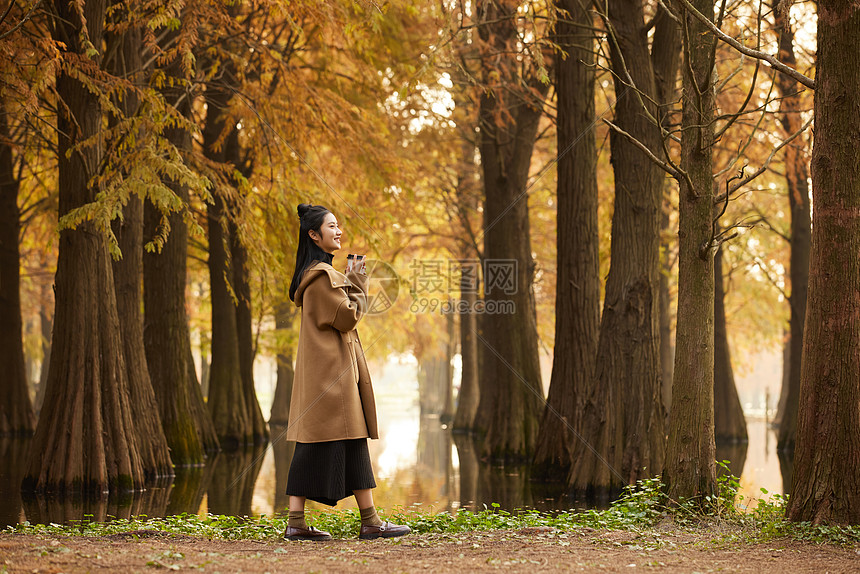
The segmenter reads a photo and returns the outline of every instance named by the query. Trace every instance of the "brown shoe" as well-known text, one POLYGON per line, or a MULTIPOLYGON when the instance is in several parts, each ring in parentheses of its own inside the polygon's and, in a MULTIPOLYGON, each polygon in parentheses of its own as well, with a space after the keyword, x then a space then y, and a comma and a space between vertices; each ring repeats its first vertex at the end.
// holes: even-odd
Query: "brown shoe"
POLYGON ((309 541, 327 541, 332 539, 332 536, 327 532, 319 530, 312 526, 305 528, 293 527, 287 526, 286 530, 283 537, 288 540, 309 541))
POLYGON ((398 525, 385 521, 381 526, 368 526, 362 525, 360 529, 359 538, 362 539, 390 538, 402 536, 410 533, 411 529, 405 525, 398 525))

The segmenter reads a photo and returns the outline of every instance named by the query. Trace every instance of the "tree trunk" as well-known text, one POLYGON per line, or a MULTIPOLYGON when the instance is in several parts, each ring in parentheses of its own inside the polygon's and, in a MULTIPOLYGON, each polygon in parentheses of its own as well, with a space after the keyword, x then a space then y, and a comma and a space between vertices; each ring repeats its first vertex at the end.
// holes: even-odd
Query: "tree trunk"
MULTIPOLYGON (((683 80, 681 167, 687 177, 680 177, 679 223, 679 281, 675 363, 668 445, 663 477, 670 500, 697 499, 704 503, 703 497, 714 494, 716 486, 714 423, 714 225, 712 155, 715 100, 711 55, 714 40, 703 24, 684 11, 685 62, 683 80)), ((693 0, 693 5, 702 13, 713 17, 713 0, 693 0)))
MULTIPOLYGON (((473 139, 474 129, 471 133, 463 134, 461 165, 456 191, 458 219, 460 223, 462 240, 459 246, 460 263, 459 292, 465 311, 459 314, 459 343, 461 359, 461 379, 452 429, 455 434, 474 431, 475 419, 480 399, 478 353, 478 319, 474 311, 480 288, 480 251, 474 239, 473 217, 479 210, 481 189, 480 174, 474 159, 476 147, 473 139)), ((456 103, 464 109, 474 110, 473 99, 463 97, 461 102, 456 103)), ((472 120, 465 122, 474 127, 472 120)))
MULTIPOLYGON (((714 423, 715 443, 720 444, 748 443, 748 434, 744 414, 735 385, 728 340, 724 301, 725 293, 722 266, 722 249, 718 247, 714 259, 714 282, 715 286, 714 305, 715 314, 714 321, 714 423)), ((739 470, 736 476, 741 476, 739 470)))
MULTIPOLYGON (((284 426, 288 424, 290 409, 290 403, 294 377, 293 359, 294 351, 292 343, 277 354, 277 382, 270 414, 269 424, 284 426)), ((287 299, 281 301, 276 308, 276 329, 281 330, 289 330, 298 314, 293 303, 287 299)))
POLYGON ((671 234, 668 211, 671 207, 664 201, 661 217, 661 270, 659 279, 660 313, 659 325, 660 337, 661 390, 663 405, 668 414, 671 404, 671 389, 674 370, 674 360, 675 350, 673 342, 673 332, 672 327, 673 317, 671 311, 671 297, 669 285, 669 278, 672 272, 672 257, 670 253, 670 246, 667 237, 671 234))
MULTIPOLYGON (((791 294, 789 298, 790 314, 790 327, 788 361, 783 369, 787 369, 785 399, 779 411, 779 424, 777 438, 777 450, 790 452, 794 450, 796 437, 798 404, 800 399, 800 380, 804 325, 806 312, 811 242, 811 229, 809 187, 809 175, 804 141, 800 140, 785 147, 785 170, 791 216, 790 257, 789 267, 791 294)), ((799 92, 800 85, 784 74, 777 74, 777 88, 781 97, 779 120, 786 138, 798 131, 803 124, 799 113, 803 108, 799 92)), ((776 28, 780 31, 779 44, 779 59, 790 66, 796 67, 796 59, 793 48, 793 35, 788 18, 788 10, 778 6, 774 11, 776 28)))
POLYGON ((23 336, 20 291, 20 263, 19 242, 20 224, 18 202, 19 181, 15 174, 12 150, 8 125, 7 111, 0 112, 0 326, 0 364, 3 374, 0 378, 0 427, 0 436, 31 436, 36 427, 36 420, 28 390, 23 347, 23 336))
MULTIPOLYGON (((533 82, 527 93, 515 94, 505 93, 499 84, 481 93, 479 117, 481 158, 485 192, 484 213, 484 276, 485 312, 482 316, 482 345, 486 348, 480 378, 480 399, 476 420, 476 430, 483 435, 480 457, 504 461, 525 460, 533 454, 543 400, 537 341, 536 312, 533 285, 535 263, 532 259, 526 189, 531 158, 547 86, 533 82)), ((530 81, 517 73, 521 64, 517 60, 516 2, 478 2, 480 36, 494 54, 483 59, 482 78, 488 84, 500 74, 508 88, 530 81)))
POLYGON ((444 404, 441 416, 441 420, 444 425, 450 425, 453 420, 454 413, 453 382, 454 369, 453 360, 458 344, 457 337, 458 333, 456 320, 453 312, 449 312, 446 317, 446 326, 447 338, 445 352, 446 359, 445 370, 444 404))
MULTIPOLYGON (((144 478, 137 443, 123 353, 111 265, 106 236, 93 222, 84 222, 75 229, 60 232, 56 287, 56 306, 52 355, 44 404, 37 428, 22 490, 73 493, 102 493, 107 490, 128 491, 142 488, 144 478)), ((101 162, 100 148, 92 143, 81 145, 97 137, 102 119, 101 102, 85 86, 65 72, 59 71, 55 89, 62 103, 58 116, 59 216, 95 200, 97 191, 88 184, 101 162)), ((86 25, 92 45, 102 46, 105 8, 104 0, 86 0, 80 12, 66 2, 57 0, 54 7, 58 16, 54 30, 54 39, 64 44, 68 52, 86 57, 80 30, 86 25)))
MULTIPOLYGON (((42 360, 37 391, 34 406, 37 417, 40 413, 43 402, 51 353, 51 341, 53 326, 53 316, 50 310, 54 307, 53 300, 53 275, 51 275, 50 280, 44 279, 41 286, 41 306, 39 312, 39 321, 41 337, 42 355, 42 360)), ((43 256, 41 263, 41 268, 43 271, 47 269, 47 262, 43 256)))
MULTIPOLYGON (((677 232, 671 228, 670 214, 674 209, 671 196, 675 189, 668 178, 664 178, 663 183, 660 219, 660 239, 659 311, 661 391, 664 408, 668 414, 671 403, 671 390, 674 368, 673 317, 671 311, 671 295, 669 287, 669 280, 673 272, 677 232)), ((651 58, 654 67, 655 85, 660 114, 659 119, 664 129, 670 129, 669 113, 672 109, 676 100, 678 71, 681 57, 681 39, 680 28, 662 3, 657 9, 654 19, 654 35, 651 58)))
POLYGON ((578 423, 579 409, 593 382, 600 313, 599 243, 597 209, 598 204, 596 160, 594 85, 594 43, 592 13, 575 0, 561 0, 556 4, 560 12, 556 32, 559 45, 567 54, 558 56, 556 63, 558 176, 557 189, 557 270, 555 312, 555 338, 552 373, 546 406, 543 412, 532 469, 533 479, 541 481, 566 481, 573 463, 574 431, 578 423))
MULTIPOLYGON (((615 197, 610 254, 611 262, 601 320, 595 371, 595 381, 584 405, 580 440, 575 443, 573 459, 578 461, 568 478, 573 491, 605 495, 641 478, 657 474, 663 465, 665 446, 665 410, 662 404, 659 326, 659 275, 660 215, 664 174, 644 154, 624 137, 612 131, 610 135, 611 160, 615 179, 615 197)), ((659 109, 652 103, 657 96, 652 57, 648 47, 642 2, 638 0, 609 0, 608 19, 611 25, 610 59, 615 72, 626 79, 628 72, 637 88, 628 88, 629 81, 615 76, 615 123, 658 155, 662 155, 660 127, 644 113, 643 101, 652 117, 659 118, 659 109), (645 94, 638 97, 635 89, 645 94)))
MULTIPOLYGON (((229 218, 226 196, 228 183, 222 183, 220 188, 216 186, 212 203, 207 205, 208 220, 209 255, 208 262, 211 291, 212 321, 212 358, 210 373, 208 406, 222 446, 231 450, 254 444, 253 420, 242 375, 237 317, 233 296, 239 297, 233 269, 236 262, 231 262, 231 244, 229 218)), ((229 94, 224 88, 211 87, 206 91, 207 115, 203 135, 204 152, 209 160, 222 164, 226 163, 234 153, 233 148, 238 145, 235 128, 227 126, 228 118, 229 94)), ((227 73, 223 81, 228 82, 231 74, 227 73)))
POLYGON ((857 255, 860 244, 860 118, 856 96, 860 91, 860 70, 851 58, 860 43, 860 7, 830 0, 820 0, 818 4, 817 64, 814 112, 815 138, 812 156, 813 210, 812 246, 808 302, 804 343, 793 484, 787 510, 788 519, 819 524, 860 524, 860 390, 860 260, 857 255))
MULTIPOLYGON (((186 310, 186 291, 188 228, 180 213, 174 213, 167 217, 170 234, 160 253, 145 253, 143 257, 144 277, 144 340, 147 361, 163 427, 175 466, 203 465, 206 452, 218 451, 219 445, 212 422, 206 409, 194 369, 190 348, 190 335, 186 310)), ((182 153, 190 152, 192 145, 191 133, 178 127, 165 128, 164 137, 182 153)), ((191 113, 187 94, 179 89, 166 89, 164 95, 186 118, 191 113)), ((146 238, 154 237, 163 215, 147 202, 144 208, 146 238)), ((190 201, 187 187, 165 178, 166 183, 184 204, 190 201)), ((175 61, 167 68, 168 76, 180 77, 179 63, 175 61)))
POLYGON ((252 327, 251 292, 247 264, 247 251, 240 241, 235 225, 230 224, 230 233, 233 279, 233 283, 237 299, 236 316, 238 346, 240 369, 242 380, 242 386, 251 426, 251 439, 253 444, 258 445, 267 443, 269 439, 269 431, 256 395, 253 370, 255 352, 252 327))
MULTIPOLYGON (((174 476, 168 445, 163 428, 146 360, 143 331, 142 297, 143 247, 143 199, 132 194, 123 210, 123 217, 111 222, 123 258, 112 262, 126 371, 131 392, 132 408, 144 472, 148 478, 159 476, 174 476)), ((110 67, 113 74, 133 81, 133 75, 138 74, 142 66, 140 48, 142 40, 140 29, 132 27, 121 35, 110 35, 108 41, 108 52, 114 53, 110 67)), ((139 102, 135 93, 131 92, 124 95, 121 101, 115 102, 125 118, 134 117, 138 112, 139 102)))
MULTIPOLYGON (((453 432, 458 433, 472 431, 479 402, 478 359, 477 318, 475 313, 468 311, 459 315, 461 365, 461 380, 457 400, 457 407, 453 424, 453 432)), ((474 305, 477 300, 477 292, 469 287, 464 287, 461 283, 460 296, 468 310, 474 309, 474 305)))
POLYGON ((447 389, 449 382, 448 374, 450 365, 449 346, 447 342, 441 341, 434 341, 418 361, 417 373, 419 396, 419 407, 421 415, 435 415, 440 416, 444 414, 447 400, 447 389))

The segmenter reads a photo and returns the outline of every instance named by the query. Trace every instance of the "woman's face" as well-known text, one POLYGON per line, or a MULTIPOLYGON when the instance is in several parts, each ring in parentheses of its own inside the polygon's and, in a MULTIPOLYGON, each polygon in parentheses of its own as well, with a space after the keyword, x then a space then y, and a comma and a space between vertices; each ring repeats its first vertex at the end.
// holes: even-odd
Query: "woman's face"
POLYGON ((328 213, 325 217, 319 231, 310 230, 309 234, 312 240, 324 251, 328 253, 332 253, 341 248, 341 244, 340 240, 342 233, 335 217, 332 213, 328 213))

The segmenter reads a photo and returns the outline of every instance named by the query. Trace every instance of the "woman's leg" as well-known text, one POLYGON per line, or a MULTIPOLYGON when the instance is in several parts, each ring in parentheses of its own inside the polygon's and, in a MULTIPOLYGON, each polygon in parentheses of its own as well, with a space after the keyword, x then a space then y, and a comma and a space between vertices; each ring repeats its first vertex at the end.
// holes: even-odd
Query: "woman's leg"
POLYGON ((307 529, 308 526, 305 520, 305 516, 304 509, 306 498, 301 496, 296 496, 290 495, 289 500, 288 527, 294 528, 307 529))
POLYGON ((359 509, 373 507, 374 505, 372 489, 368 489, 354 490, 353 492, 359 509))
MULTIPOLYGON (((294 496, 290 495, 289 498, 289 511, 299 511, 303 512, 305 507, 306 497, 298 496, 294 496)), ((371 502, 372 505, 372 499, 371 502)))
POLYGON ((373 500, 372 489, 362 489, 353 491, 355 498, 359 508, 361 523, 359 538, 364 539, 373 539, 381 537, 387 538, 401 536, 411 532, 410 527, 403 525, 393 524, 389 522, 385 522, 380 519, 376 511, 373 500))
POLYGON ((380 526, 384 522, 379 518, 374 505, 372 489, 367 489, 361 489, 353 491, 359 510, 362 526, 380 526))

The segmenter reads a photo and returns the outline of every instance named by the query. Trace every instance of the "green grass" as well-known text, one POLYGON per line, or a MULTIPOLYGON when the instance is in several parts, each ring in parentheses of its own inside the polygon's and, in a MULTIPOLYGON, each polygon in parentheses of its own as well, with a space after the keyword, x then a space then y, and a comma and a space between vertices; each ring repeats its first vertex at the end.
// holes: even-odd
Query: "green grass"
MULTIPOLYGON (((477 512, 461 510, 453 514, 446 512, 433 513, 419 507, 395 509, 384 514, 384 518, 407 524, 417 533, 460 533, 470 531, 515 530, 530 527, 550 527, 561 533, 581 531, 585 529, 630 531, 641 534, 653 542, 648 545, 660 547, 661 533, 669 529, 697 532, 708 530, 712 544, 755 543, 784 538, 852 546, 860 545, 860 526, 826 526, 789 522, 783 517, 787 497, 776 495, 757 501, 753 509, 738 494, 738 479, 726 472, 718 481, 719 492, 702 500, 690 501, 667 501, 660 478, 639 481, 606 510, 575 510, 555 512, 540 512, 535 510, 503 511, 497 503, 477 512)), ((215 515, 202 516, 184 514, 159 518, 138 517, 100 522, 85 520, 65 525, 24 523, 7 527, 6 531, 32 534, 101 536, 126 532, 134 540, 144 534, 138 531, 155 531, 213 539, 237 539, 278 540, 286 527, 286 519, 278 516, 242 517, 215 515)), ((356 510, 308 511, 309 522, 339 538, 355 538, 359 525, 359 516, 356 510)))

